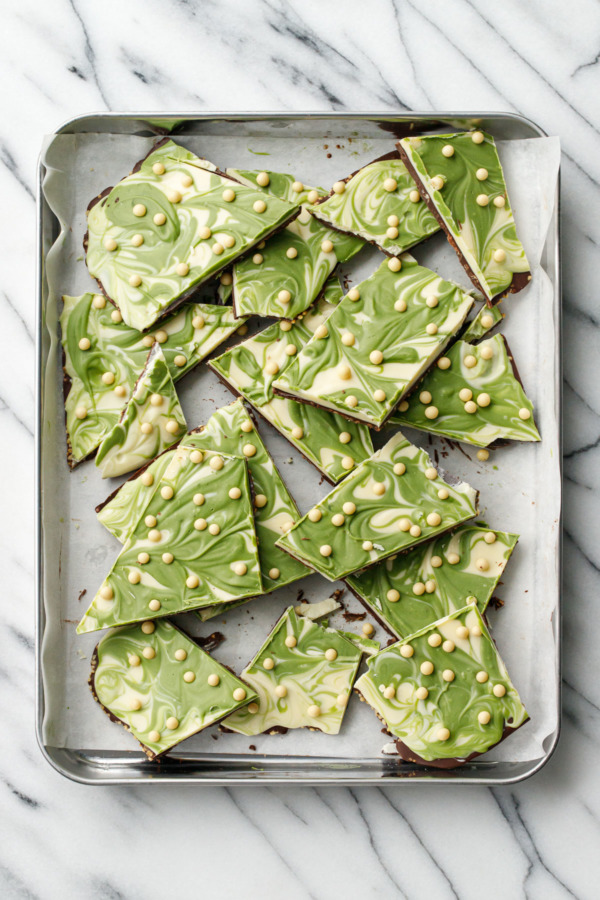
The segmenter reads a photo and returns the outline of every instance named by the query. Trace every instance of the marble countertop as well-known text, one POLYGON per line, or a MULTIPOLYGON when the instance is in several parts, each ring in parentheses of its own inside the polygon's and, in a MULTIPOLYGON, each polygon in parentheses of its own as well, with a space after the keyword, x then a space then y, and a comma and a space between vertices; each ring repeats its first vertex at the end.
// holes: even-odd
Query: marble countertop
POLYGON ((1 246, 0 301, 3 339, 0 366, 0 463, 3 473, 0 560, 3 577, 0 671, 0 895, 7 898, 121 898, 189 896, 268 898, 405 897, 516 898, 597 897, 599 876, 600 784, 594 740, 600 739, 599 635, 596 592, 600 590, 600 401, 593 361, 600 358, 600 324, 593 266, 600 264, 599 48, 600 6, 592 1, 485 4, 482 0, 420 3, 412 0, 347 1, 343 4, 273 0, 190 0, 39 4, 32 0, 9 0, 3 7, 0 65, 3 86, 0 125, 1 246), (52 770, 40 755, 34 735, 33 482, 35 279, 35 166, 43 135, 73 116, 93 110, 164 110, 501 110, 520 112, 562 139, 562 192, 565 410, 564 711, 562 738, 552 760, 533 780, 507 788, 419 786, 363 788, 92 788, 71 783, 52 770))

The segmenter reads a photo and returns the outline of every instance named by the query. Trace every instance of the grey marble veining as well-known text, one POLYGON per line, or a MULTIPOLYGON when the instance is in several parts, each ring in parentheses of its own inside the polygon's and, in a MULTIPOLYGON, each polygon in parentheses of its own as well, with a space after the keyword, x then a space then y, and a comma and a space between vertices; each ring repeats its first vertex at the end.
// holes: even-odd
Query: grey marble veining
POLYGON ((0 626, 0 896, 11 898, 127 898, 170 896, 329 898, 338 897, 597 898, 600 870, 600 779, 597 762, 600 720, 598 596, 600 592, 600 397, 597 372, 600 340, 596 266, 600 266, 600 153, 600 6, 592 0, 487 3, 396 0, 285 3, 280 0, 181 0, 91 4, 76 0, 4 0, 0 34, 1 116, 0 120, 1 258, 0 466, 3 473, 0 551, 3 590, 0 626), (519 111, 561 138, 564 151, 562 181, 565 374, 565 457, 564 726, 559 748, 547 767, 530 782, 501 789, 455 787, 347 788, 89 788, 65 781, 42 760, 33 733, 33 337, 35 322, 35 164, 43 134, 79 112, 138 108, 147 110, 308 109, 484 109, 519 111))

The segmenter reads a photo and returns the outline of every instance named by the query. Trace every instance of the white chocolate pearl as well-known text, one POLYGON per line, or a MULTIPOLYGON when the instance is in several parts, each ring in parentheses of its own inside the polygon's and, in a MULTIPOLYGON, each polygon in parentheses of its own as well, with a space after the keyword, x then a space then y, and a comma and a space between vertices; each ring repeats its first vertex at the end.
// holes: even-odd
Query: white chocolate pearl
POLYGON ((161 740, 161 736, 160 732, 154 730, 150 732, 148 736, 148 740, 152 743, 157 743, 161 740))
POLYGON ((374 626, 371 624, 367 622, 362 625, 362 633, 367 637, 373 634, 374 632, 374 626))
POLYGON ((307 712, 308 716, 312 718, 318 718, 321 714, 321 710, 319 706, 315 705, 308 706, 307 712))
POLYGON ((242 451, 244 456, 248 458, 253 457, 256 453, 256 447, 252 444, 248 443, 243 446, 242 451))
POLYGON ((228 495, 231 499, 238 500, 241 496, 241 491, 239 487, 234 487, 229 490, 228 495))
POLYGON ((489 678, 489 677, 488 673, 482 670, 482 671, 477 672, 476 677, 477 682, 482 684, 487 682, 489 678))
POLYGON ((106 304, 106 300, 104 296, 100 295, 96 295, 92 302, 93 307, 97 309, 101 309, 105 308, 106 304))
POLYGON ((279 370, 278 364, 274 361, 268 361, 265 366, 264 372, 269 375, 274 375, 278 374, 279 370))
POLYGON ((181 179, 181 182, 184 187, 189 187, 193 185, 193 178, 188 174, 184 174, 181 179))
POLYGON ((186 579, 186 586, 191 589, 198 587, 199 583, 199 579, 197 575, 191 573, 186 579))
POLYGON ((178 367, 183 367, 187 363, 187 359, 183 354, 179 354, 174 357, 174 364, 178 367))
POLYGON ((426 327, 426 332, 430 335, 434 335, 438 333, 438 328, 437 324, 433 323, 429 323, 426 327))
POLYGON ((291 299, 291 295, 290 291, 286 289, 282 289, 278 294, 278 298, 279 302, 285 304, 289 303, 291 299))
POLYGON ((506 259, 506 252, 501 248, 494 250, 493 255, 494 262, 503 263, 506 259))
POLYGON ((274 660, 270 657, 266 657, 263 662, 263 667, 267 670, 271 670, 274 668, 275 664, 274 660))
POLYGON ((436 480, 438 476, 438 470, 433 467, 428 467, 425 471, 425 475, 427 479, 432 480, 436 480))
POLYGON ((348 299, 354 302, 358 301, 360 298, 360 293, 358 289, 359 288, 352 288, 348 293, 347 295, 348 299))
POLYGON ((488 544, 492 544, 496 542, 496 534, 492 531, 488 531, 484 536, 484 541, 488 544))
POLYGON ((308 516, 309 520, 313 522, 317 522, 321 520, 322 517, 322 513, 319 509, 315 508, 309 511, 308 516))
POLYGON ((490 566, 489 561, 484 558, 477 559, 475 564, 477 569, 480 571, 485 571, 489 570, 490 566))
POLYGON ((453 652, 455 649, 455 645, 453 641, 451 640, 445 640, 442 645, 442 649, 446 652, 453 652))
POLYGON ((432 399, 432 394, 428 391, 422 391, 419 395, 420 402, 426 405, 431 403, 432 399))
POLYGON ((427 515, 427 522, 429 526, 435 527, 439 526, 441 522, 441 517, 438 512, 433 512, 427 515))
POLYGON ((234 573, 239 576, 243 576, 243 575, 247 574, 247 566, 244 562, 239 562, 234 564, 233 569, 234 573))
POLYGON ((451 360, 447 357, 441 357, 437 363, 438 368, 442 370, 447 370, 451 365, 451 360))
POLYGON ((401 270, 402 264, 401 260, 396 257, 393 257, 388 260, 388 268, 393 272, 397 272, 401 270))
POLYGON ((234 246, 235 244, 235 238, 231 235, 225 235, 221 240, 222 243, 225 248, 230 248, 234 246))
POLYGON ((114 392, 116 396, 120 397, 124 397, 126 394, 126 390, 124 386, 123 385, 119 385, 114 388, 114 392))
POLYGON ((398 312, 405 312, 407 308, 406 300, 402 299, 398 299, 395 303, 394 305, 394 309, 398 312))
POLYGON ((441 645, 442 641, 441 635, 437 633, 433 633, 435 634, 430 635, 428 639, 428 644, 433 647, 437 647, 441 645))
POLYGON ((220 255, 222 254, 224 250, 224 246, 218 242, 215 242, 212 247, 212 253, 215 255, 220 255))
POLYGON ((151 395, 150 400, 151 405, 157 407, 157 406, 161 406, 163 403, 163 398, 160 394, 156 394, 156 393, 151 395))
POLYGON ((296 248, 294 247, 289 247, 286 251, 286 257, 289 259, 294 259, 298 256, 298 252, 296 248))
POLYGON ((113 323, 118 324, 122 322, 122 315, 120 311, 115 309, 111 313, 111 319, 113 323))
POLYGON ((234 189, 228 188, 224 190, 222 195, 225 202, 232 202, 235 198, 236 195, 234 189))
POLYGON ((203 518, 199 518, 194 521, 194 526, 195 530, 202 531, 206 529, 207 525, 207 521, 203 518))
POLYGON ((103 585, 100 590, 99 593, 102 598, 108 600, 112 599, 114 595, 113 589, 108 585, 103 585))
POLYGON ((184 661, 187 657, 187 652, 185 649, 181 648, 176 650, 174 655, 176 660, 180 661, 184 661))
POLYGON ((345 444, 350 442, 351 440, 351 434, 348 432, 341 432, 339 435, 339 439, 340 443, 345 444))
POLYGON ((389 699, 393 699, 396 695, 396 691, 395 689, 391 684, 384 689, 383 694, 384 698, 389 699))
POLYGON ((246 690, 240 687, 241 688, 236 688, 233 692, 233 699, 238 702, 243 701, 247 695, 246 690))
POLYGON ((334 648, 328 648, 325 652, 325 658, 330 661, 332 661, 336 659, 338 655, 337 650, 334 648))
POLYGON ((431 559, 431 563, 432 567, 437 568, 441 567, 443 563, 442 557, 438 556, 433 556, 431 559))
POLYGON ((287 688, 283 685, 278 685, 275 689, 275 693, 278 698, 282 698, 286 696, 287 694, 287 688))
POLYGON ((464 363, 465 367, 470 368, 472 368, 476 366, 477 362, 476 357, 472 355, 467 355, 464 359, 464 363))
POLYGON ((129 284, 133 287, 138 287, 141 283, 142 280, 139 274, 135 273, 129 277, 129 284))
POLYGON ((287 635, 284 642, 288 648, 294 648, 297 644, 297 640, 295 636, 293 635, 287 635))
POLYGON ((174 491, 172 487, 168 485, 166 485, 161 488, 161 497, 166 500, 172 499, 174 495, 174 491))
POLYGON ((190 456, 190 461, 195 464, 200 464, 203 460, 203 453, 199 450, 196 449, 191 451, 190 456))
POLYGON ((167 332, 161 329, 162 330, 157 331, 155 335, 155 338, 157 342, 161 344, 165 343, 168 339, 168 335, 167 332))
POLYGON ((443 189, 444 185, 444 179, 440 176, 434 176, 430 182, 432 189, 439 191, 443 189))
POLYGON ((449 495, 449 492, 447 488, 441 488, 438 492, 438 498, 442 500, 448 499, 449 495))
POLYGON ((476 198, 476 203, 480 206, 484 207, 488 205, 489 201, 489 199, 488 195, 483 194, 479 194, 476 198))
POLYGON ((426 298, 426 305, 430 308, 435 308, 439 305, 439 301, 438 297, 434 296, 426 298))
POLYGON ((173 419, 169 419, 165 425, 165 430, 169 433, 174 435, 178 433, 179 429, 179 425, 177 421, 173 419))
POLYGON ((325 239, 321 244, 321 250, 325 253, 329 253, 333 251, 334 246, 331 240, 327 239, 325 239))
POLYGON ((416 203, 420 201, 421 197, 419 191, 415 189, 412 189, 409 194, 409 198, 412 203, 416 203))
POLYGON ((477 451, 476 456, 478 460, 483 461, 487 461, 489 458, 490 454, 488 450, 486 449, 481 449, 477 451))
POLYGON ((312 190, 308 193, 307 198, 308 202, 312 204, 316 202, 319 198, 319 194, 316 190, 312 190))
POLYGON ((269 174, 265 171, 263 171, 258 173, 256 180, 258 185, 262 187, 268 186, 270 182, 269 174))
POLYGON ((491 328, 494 323, 494 318, 490 315, 483 315, 481 319, 481 323, 484 328, 491 328))
POLYGON ((176 717, 172 716, 166 719, 166 725, 167 729, 172 730, 176 730, 179 726, 179 721, 176 717))
POLYGON ((291 322, 287 320, 284 320, 280 322, 280 326, 279 326, 281 331, 286 332, 290 331, 292 328, 292 322, 291 322))
POLYGON ((400 476, 406 473, 406 467, 404 463, 400 462, 395 464, 394 465, 393 470, 394 474, 400 476))
POLYGON ((143 235, 139 234, 134 234, 131 239, 131 244, 136 247, 140 246, 144 243, 144 239, 143 235))
POLYGON ((384 180, 383 185, 384 189, 388 192, 394 192, 397 188, 397 182, 393 177, 389 177, 384 180))
POLYGON ((139 656, 135 654, 133 654, 128 657, 128 661, 130 666, 135 667, 139 666, 141 664, 141 660, 139 656))
POLYGON ((435 591, 436 587, 436 583, 435 581, 430 579, 431 580, 427 580, 425 584, 425 588, 427 593, 432 593, 435 591))
POLYGON ((299 193, 303 191, 304 190, 304 186, 302 182, 298 181, 294 181, 292 185, 292 190, 297 193, 299 193))
POLYGON ((483 710, 478 713, 478 720, 480 724, 485 725, 489 723, 491 718, 489 711, 483 710))
POLYGON ((142 705, 141 699, 137 698, 133 698, 131 701, 130 705, 130 709, 133 711, 137 711, 137 710, 141 709, 142 705))
POLYGON ((422 700, 427 699, 429 692, 427 688, 422 686, 415 691, 415 695, 417 699, 422 700))
POLYGON ((409 644, 403 644, 400 648, 400 655, 404 658, 411 658, 414 654, 414 648, 409 644))
POLYGON ((438 740, 443 742, 448 740, 450 736, 450 732, 447 727, 443 727, 438 730, 436 736, 438 740))
POLYGON ((280 571, 278 568, 274 567, 269 570, 269 577, 273 580, 277 580, 280 576, 280 571))
POLYGON ((212 235, 211 229, 207 226, 202 226, 199 230, 199 237, 204 240, 209 239, 212 235))
POLYGON ((504 685, 500 684, 496 684, 493 688, 493 693, 497 698, 503 697, 506 693, 506 689, 504 685))
POLYGON ((128 575, 128 581, 132 584, 138 584, 141 580, 141 574, 136 570, 132 570, 128 575))
POLYGON ((386 396, 385 392, 381 389, 378 389, 374 392, 373 397, 375 401, 381 403, 385 401, 386 400, 386 396))
POLYGON ((153 223, 159 226, 163 225, 166 221, 166 217, 164 213, 158 212, 160 213, 156 213, 153 217, 153 223))
POLYGON ((381 364, 383 360, 383 354, 381 350, 373 350, 370 354, 369 358, 372 364, 377 365, 381 364))
POLYGON ((320 550, 319 551, 321 556, 326 557, 327 557, 331 556, 332 552, 332 548, 329 544, 325 544, 320 546, 320 550))
POLYGON ((249 433, 253 431, 254 427, 252 421, 248 419, 244 421, 241 425, 241 431, 245 433, 249 433))
POLYGON ((285 349, 286 355, 291 356, 292 356, 296 355, 297 351, 297 347, 293 344, 288 344, 285 349))
POLYGON ((442 151, 441 151, 443 156, 449 158, 453 156, 455 152, 455 150, 453 146, 449 144, 443 146, 442 151))
POLYGON ((266 208, 266 204, 264 200, 258 200, 253 203, 253 209, 255 212, 260 214, 265 212, 266 208))
POLYGON ((150 610, 153 611, 158 611, 161 607, 161 602, 157 599, 152 599, 149 603, 148 605, 150 610))
POLYGON ((152 659, 155 658, 156 654, 155 649, 151 647, 147 647, 142 651, 144 658, 148 659, 152 659))
POLYGON ((167 196, 170 202, 174 204, 180 203, 182 199, 182 196, 180 192, 176 190, 168 192, 167 196))
POLYGON ((146 486, 151 486, 154 481, 154 477, 152 473, 146 470, 140 477, 141 482, 146 486))
POLYGON ((355 342, 355 338, 353 334, 349 332, 345 332, 342 336, 341 341, 346 346, 353 346, 355 342))
POLYGON ((207 678, 207 683, 211 686, 215 687, 219 685, 220 681, 220 679, 219 675, 215 673, 211 673, 207 678))
POLYGON ((425 592, 425 587, 424 583, 420 582, 416 582, 412 587, 413 593, 417 596, 422 596, 425 592))
POLYGON ((469 637, 469 629, 463 625, 459 625, 456 630, 456 635, 458 639, 465 640, 469 637))
POLYGON ((196 677, 195 673, 192 671, 188 670, 183 674, 183 678, 184 682, 188 683, 192 683, 195 681, 196 677))
POLYGON ((334 526, 339 527, 343 525, 345 521, 345 517, 341 514, 339 513, 334 515, 333 514, 331 521, 334 526))
POLYGON ((140 429, 143 434, 151 434, 153 430, 153 427, 151 423, 146 422, 141 424, 140 429))
POLYGON ((521 408, 520 410, 519 408, 519 418, 524 421, 528 420, 531 416, 531 414, 529 410, 525 408, 521 408))
POLYGON ((209 533, 214 536, 218 535, 220 532, 220 526, 216 523, 212 523, 209 527, 209 533))
POLYGON ((474 401, 470 400, 464 404, 465 413, 466 412, 469 414, 474 414, 477 410, 477 405, 474 401))
POLYGON ((448 553, 448 561, 451 565, 455 565, 459 563, 460 561, 460 557, 458 554, 454 553, 450 553, 449 555, 448 553))
POLYGON ((397 227, 399 224, 399 219, 397 215, 390 215, 387 219, 387 224, 392 227, 397 227))
POLYGON ((260 265, 263 261, 263 255, 259 253, 253 255, 252 260, 255 265, 260 265))
POLYGON ((409 532, 411 527, 411 523, 410 519, 404 517, 399 520, 398 525, 399 530, 405 532, 409 532))
POLYGON ((425 409, 425 417, 431 420, 434 419, 438 416, 439 412, 437 407, 433 406, 430 406, 425 409))
POLYGON ((488 393, 482 393, 476 398, 477 404, 481 407, 486 407, 490 405, 491 399, 488 393))
POLYGON ((349 395, 346 399, 345 404, 350 408, 355 408, 358 404, 358 400, 355 395, 349 395))
POLYGON ((466 402, 472 399, 474 393, 468 388, 464 388, 459 391, 459 397, 461 401, 466 402))
POLYGON ((253 715, 257 713, 259 709, 259 704, 256 702, 251 702, 247 707, 247 711, 251 714, 253 715))
POLYGON ((400 592, 396 589, 389 589, 386 594, 386 597, 388 601, 393 603, 397 602, 400 598, 400 592))
POLYGON ((315 338, 320 339, 327 337, 328 333, 327 325, 321 323, 316 329, 314 333, 315 338))
POLYGON ((399 234, 398 228, 390 226, 391 227, 388 227, 386 231, 386 235, 389 239, 393 240, 397 238, 399 234))
POLYGON ((107 385, 109 385, 113 384, 115 380, 115 375, 111 372, 105 372, 102 376, 102 382, 107 385))
POLYGON ((157 162, 153 164, 152 169, 153 173, 157 175, 161 175, 165 173, 165 168, 164 164, 160 162, 157 162))
POLYGON ((186 262, 181 262, 176 265, 175 270, 177 275, 183 277, 187 276, 189 272, 189 266, 186 262))
POLYGON ((333 188, 332 188, 334 193, 341 194, 345 191, 346 186, 344 181, 338 181, 334 183, 333 188))
POLYGON ((504 196, 497 196, 494 200, 493 202, 495 207, 501 208, 505 206, 506 202, 506 200, 504 196))
POLYGON ((420 664, 420 670, 422 674, 427 675, 431 675, 434 670, 434 666, 432 662, 427 660, 420 664))
POLYGON ((483 359, 491 359, 493 356, 493 350, 491 346, 487 345, 483 345, 480 350, 480 354, 483 359))
POLYGON ((410 529, 410 533, 412 537, 417 537, 421 536, 421 530, 420 526, 416 525, 412 525, 410 529))
POLYGON ((476 131, 471 134, 472 141, 476 144, 480 144, 484 141, 484 137, 483 133, 479 131, 476 131))
POLYGON ((117 242, 113 237, 108 237, 104 242, 104 246, 107 251, 112 252, 116 250, 118 246, 117 242))
POLYGON ((386 485, 382 482, 374 482, 372 489, 374 494, 378 496, 382 496, 386 490, 386 485))
POLYGON ((448 669, 444 670, 443 669, 442 676, 443 680, 447 682, 452 682, 455 678, 455 674, 452 670, 448 669))
POLYGON ((132 210, 133 214, 137 217, 141 217, 145 216, 147 211, 145 206, 142 203, 134 205, 132 210))
POLYGON ((362 543, 362 549, 367 552, 369 552, 373 550, 373 543, 367 540, 362 543))
POLYGON ((218 471, 222 469, 224 465, 224 461, 221 456, 216 456, 211 458, 209 464, 212 469, 218 471))
POLYGON ((477 169, 476 174, 476 178, 480 181, 486 181, 489 175, 488 170, 482 167, 482 168, 477 169))

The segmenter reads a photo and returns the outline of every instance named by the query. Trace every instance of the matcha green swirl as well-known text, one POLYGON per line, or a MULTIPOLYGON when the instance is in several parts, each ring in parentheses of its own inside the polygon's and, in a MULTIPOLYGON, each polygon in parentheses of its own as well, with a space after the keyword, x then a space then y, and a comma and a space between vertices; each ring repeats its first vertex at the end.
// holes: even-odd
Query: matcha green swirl
POLYGON ((411 201, 411 194, 415 189, 415 185, 404 164, 398 157, 376 161, 365 166, 343 183, 345 188, 340 194, 333 191, 327 199, 311 207, 311 211, 319 219, 338 229, 358 236, 379 246, 388 254, 397 255, 413 246, 439 230, 439 224, 422 201, 411 201), (391 216, 398 220, 394 227, 388 221, 391 216))
POLYGON ((274 390, 346 415, 379 427, 463 324, 473 300, 456 285, 445 281, 434 272, 421 266, 408 254, 400 260, 387 260, 368 278, 347 294, 329 318, 323 334, 316 333, 274 383, 274 390), (400 272, 390 270, 388 262, 401 264, 400 272))
POLYGON ((88 210, 88 235, 86 261, 90 273, 119 308, 126 323, 140 330, 147 329, 180 298, 224 268, 294 216, 294 207, 272 195, 265 202, 263 193, 232 181, 207 167, 207 163, 170 141, 164 141, 135 170, 88 210))
POLYGON ((186 430, 186 421, 177 396, 172 378, 159 344, 155 343, 150 351, 148 360, 119 421, 105 437, 99 446, 95 465, 101 468, 103 478, 114 477, 136 470, 175 443, 186 430))
POLYGON ((324 188, 305 185, 292 174, 261 170, 251 170, 232 168, 226 168, 226 174, 246 185, 273 195, 297 207, 312 202, 315 193, 320 196, 324 196, 327 192, 324 188), (264 181, 266 176, 267 184, 259 184, 259 180, 264 181))
POLYGON ((441 480, 426 453, 410 443, 399 431, 387 444, 352 472, 276 543, 280 546, 333 582, 398 552, 436 536, 473 517, 477 512, 477 492, 464 482, 453 487, 441 480))
POLYGON ((466 260, 475 278, 489 300, 509 290, 515 273, 528 273, 529 266, 524 249, 518 238, 502 169, 493 137, 482 132, 472 132, 401 139, 400 144, 439 213, 449 233, 466 260), (434 178, 441 178, 443 187, 437 185, 434 178), (482 198, 484 205, 477 201, 482 198))
POLYGON ((96 649, 97 665, 92 674, 92 685, 97 700, 114 716, 126 725, 151 759, 163 754, 187 738, 220 720, 226 715, 257 699, 253 690, 210 656, 168 620, 159 620, 142 625, 131 625, 112 630, 100 641, 96 649), (234 691, 244 691, 243 699, 234 699, 234 691), (219 681, 216 685, 209 684, 208 678, 219 681))
POLYGON ((262 586, 248 475, 245 461, 179 446, 160 482, 155 481, 154 494, 78 626, 78 634, 117 625, 255 596, 262 593, 262 586), (234 503, 228 493, 232 489, 239 493, 234 503))
POLYGON ((498 305, 491 307, 484 305, 470 323, 462 335, 463 340, 468 341, 475 341, 479 340, 484 336, 503 320, 504 316, 498 305))
POLYGON ((428 761, 455 758, 462 761, 474 754, 483 754, 501 740, 505 726, 516 728, 528 720, 528 715, 499 655, 477 608, 469 605, 401 642, 392 645, 369 659, 368 671, 356 681, 356 689, 384 721, 389 731, 414 753, 428 761), (421 667, 431 663, 431 674, 424 674, 421 667), (413 649, 407 651, 402 655, 403 646, 413 649), (419 689, 424 695, 422 700, 418 694, 419 689))
POLYGON ((476 598, 478 609, 484 612, 518 540, 517 535, 470 525, 466 525, 382 562, 357 575, 349 575, 347 582, 352 591, 400 638, 414 633, 460 608, 464 607, 470 597, 476 598))
POLYGON ((408 426, 481 447, 487 447, 496 440, 539 441, 540 436, 534 421, 532 404, 515 375, 503 335, 496 335, 475 345, 458 340, 451 348, 442 364, 448 368, 440 368, 440 362, 427 373, 415 392, 400 405, 390 421, 393 425, 408 426), (428 418, 425 411, 433 405, 439 413, 435 418, 428 418))
POLYGON ((249 736, 266 732, 274 728, 293 728, 309 727, 332 735, 339 732, 361 657, 361 650, 338 632, 296 615, 290 606, 279 620, 254 659, 241 673, 241 677, 257 693, 257 701, 229 716, 222 724, 227 728, 249 736), (285 642, 291 638, 296 642, 291 648, 285 642))

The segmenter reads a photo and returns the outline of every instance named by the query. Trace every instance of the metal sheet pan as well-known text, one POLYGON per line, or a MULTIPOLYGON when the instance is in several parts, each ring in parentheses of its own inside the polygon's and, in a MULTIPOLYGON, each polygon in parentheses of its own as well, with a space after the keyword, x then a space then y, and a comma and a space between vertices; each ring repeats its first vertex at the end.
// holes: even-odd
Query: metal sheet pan
MULTIPOLYGON (((148 762, 142 753, 77 746, 53 746, 44 736, 43 721, 56 684, 43 671, 42 644, 55 599, 47 587, 46 569, 55 565, 52 543, 48 539, 61 512, 48 501, 47 482, 49 475, 41 461, 64 440, 63 421, 48 424, 48 412, 44 404, 46 371, 54 323, 47 318, 48 288, 45 263, 48 251, 56 239, 60 228, 43 194, 44 165, 40 159, 38 195, 38 348, 37 365, 38 411, 36 444, 37 514, 36 541, 37 581, 36 684, 37 688, 36 723, 39 745, 48 762, 64 775, 85 784, 115 784, 175 781, 189 783, 228 784, 252 783, 353 784, 424 782, 505 784, 523 780, 538 771, 550 757, 556 745, 560 728, 560 562, 556 567, 554 612, 552 618, 553 647, 556 679, 552 696, 556 725, 535 758, 493 760, 485 756, 453 772, 427 770, 384 756, 280 755, 283 745, 275 743, 265 753, 222 753, 217 743, 214 752, 192 752, 183 743, 181 752, 157 765, 148 762)), ((310 138, 332 143, 352 137, 356 142, 391 138, 450 126, 449 130, 460 130, 476 124, 503 141, 544 136, 542 130, 528 120, 512 114, 484 113, 414 113, 398 115, 372 113, 305 113, 109 114, 86 115, 67 122, 56 134, 148 135, 169 132, 174 136, 203 135, 210 139, 244 134, 247 138, 310 138)), ((555 383, 556 408, 553 412, 560 424, 560 315, 559 216, 557 183, 554 209, 541 261, 552 285, 555 331, 554 353, 546 362, 545 376, 555 383)), ((560 439, 553 450, 560 459, 560 439)), ((557 527, 560 523, 560 509, 556 509, 557 527)), ((71 534, 74 540, 78 532, 73 526, 71 534)), ((62 677, 67 678, 67 660, 62 677)), ((60 453, 53 456, 64 463, 60 453)), ((255 166, 262 165, 258 155, 255 166)))

